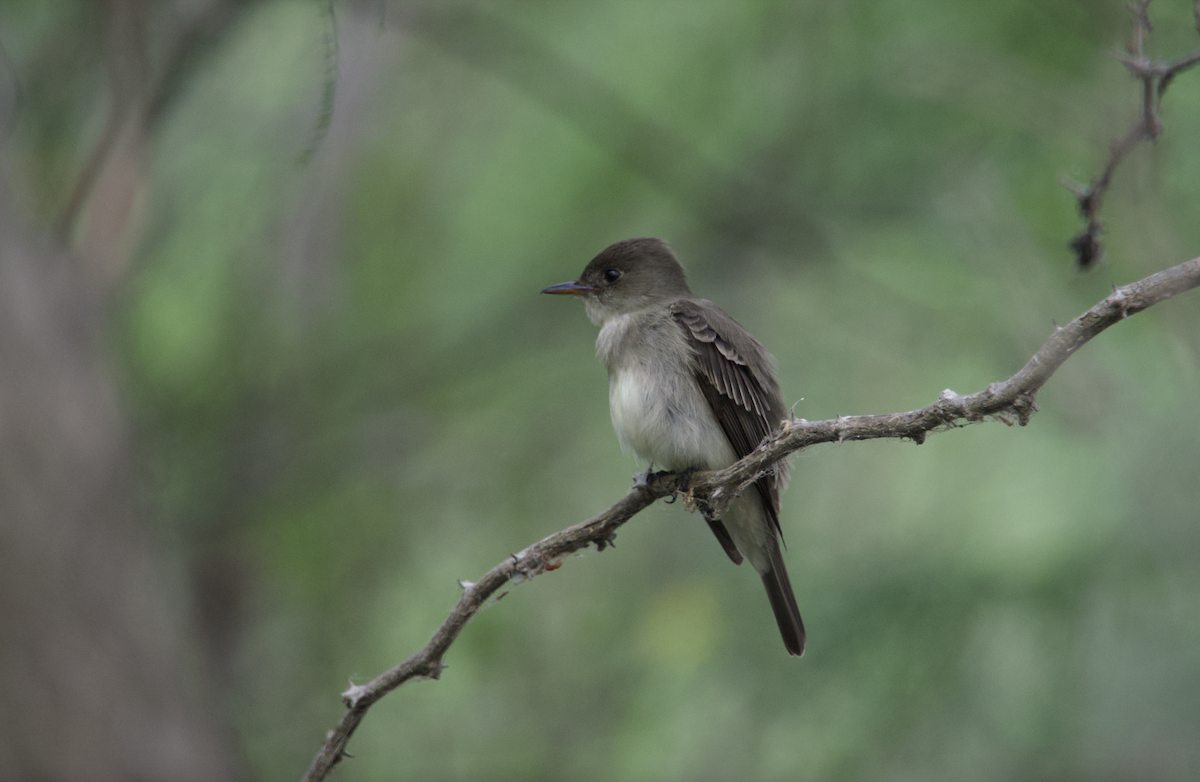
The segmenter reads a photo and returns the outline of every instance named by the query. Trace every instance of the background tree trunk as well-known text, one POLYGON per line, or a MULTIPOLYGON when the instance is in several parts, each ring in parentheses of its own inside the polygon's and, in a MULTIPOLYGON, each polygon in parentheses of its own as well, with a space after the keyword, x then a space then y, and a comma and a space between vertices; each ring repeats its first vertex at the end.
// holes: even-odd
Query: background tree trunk
POLYGON ((189 619, 143 524, 132 487, 128 428, 115 400, 113 380, 103 357, 103 285, 72 256, 34 241, 6 188, 0 190, 0 628, 0 778, 18 780, 227 780, 235 778, 233 755, 205 706, 205 694, 191 690, 199 660, 182 642, 188 635, 189 619))

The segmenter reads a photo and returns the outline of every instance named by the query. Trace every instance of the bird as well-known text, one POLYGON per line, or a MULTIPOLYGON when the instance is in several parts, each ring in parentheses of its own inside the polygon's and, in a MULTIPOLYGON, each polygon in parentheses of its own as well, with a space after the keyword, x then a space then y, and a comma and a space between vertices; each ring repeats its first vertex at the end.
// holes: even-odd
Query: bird
MULTIPOLYGON (((691 293, 683 266, 665 240, 638 237, 611 244, 589 262, 578 279, 546 287, 541 293, 580 297, 590 320, 600 327, 595 348, 608 373, 611 420, 621 446, 653 466, 677 473, 724 469, 751 452, 786 416, 772 355, 746 329, 716 305, 691 293)), ((762 580, 785 647, 792 657, 804 655, 806 634, 781 551, 780 496, 787 483, 786 465, 781 465, 774 474, 762 477, 733 501, 721 519, 706 519, 714 535, 735 565, 748 560, 762 580)))

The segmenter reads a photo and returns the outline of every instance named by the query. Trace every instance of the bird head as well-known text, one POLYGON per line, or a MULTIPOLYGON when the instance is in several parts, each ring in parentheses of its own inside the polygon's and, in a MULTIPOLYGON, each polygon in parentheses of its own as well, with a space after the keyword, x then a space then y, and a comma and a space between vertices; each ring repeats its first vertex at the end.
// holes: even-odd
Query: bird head
POLYGON ((654 237, 627 240, 613 244, 592 259, 577 280, 558 284, 544 289, 542 293, 581 296, 590 319, 597 324, 665 302, 691 296, 683 267, 665 242, 654 237))

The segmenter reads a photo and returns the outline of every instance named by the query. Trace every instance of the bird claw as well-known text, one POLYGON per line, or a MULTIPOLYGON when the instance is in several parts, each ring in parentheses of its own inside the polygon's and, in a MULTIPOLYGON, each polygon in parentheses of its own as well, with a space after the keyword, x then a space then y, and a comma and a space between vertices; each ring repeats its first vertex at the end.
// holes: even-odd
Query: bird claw
POLYGON ((665 477, 674 474, 669 471, 654 471, 647 469, 646 471, 635 475, 633 481, 633 488, 650 490, 653 483, 665 477))
POLYGON ((700 469, 696 467, 690 467, 676 474, 676 486, 675 493, 664 501, 668 504, 673 504, 678 498, 682 496, 685 502, 685 506, 690 510, 692 509, 688 504, 691 499, 689 485, 692 475, 700 469))
POLYGON ((656 474, 649 469, 645 471, 637 474, 633 477, 633 489, 649 489, 652 481, 656 474))

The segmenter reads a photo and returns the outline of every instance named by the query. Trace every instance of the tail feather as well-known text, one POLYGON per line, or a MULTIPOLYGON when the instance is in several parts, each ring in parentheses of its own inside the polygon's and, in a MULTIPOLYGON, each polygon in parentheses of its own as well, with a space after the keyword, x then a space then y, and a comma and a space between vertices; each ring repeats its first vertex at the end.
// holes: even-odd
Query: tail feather
POLYGON ((784 643, 790 655, 799 657, 804 653, 806 634, 791 584, 783 561, 778 542, 770 550, 770 569, 760 575, 766 591, 784 643))

